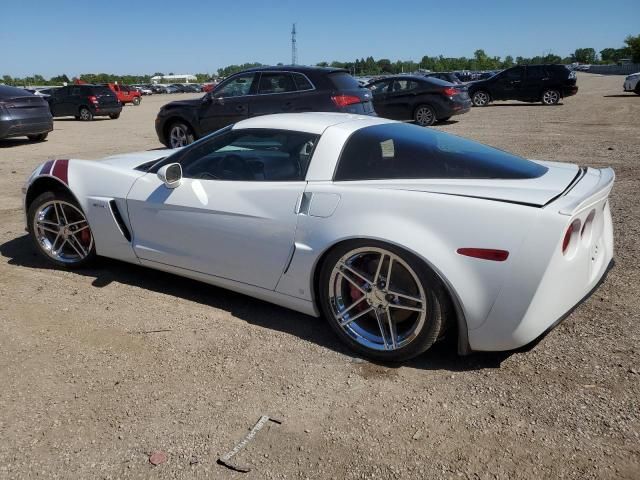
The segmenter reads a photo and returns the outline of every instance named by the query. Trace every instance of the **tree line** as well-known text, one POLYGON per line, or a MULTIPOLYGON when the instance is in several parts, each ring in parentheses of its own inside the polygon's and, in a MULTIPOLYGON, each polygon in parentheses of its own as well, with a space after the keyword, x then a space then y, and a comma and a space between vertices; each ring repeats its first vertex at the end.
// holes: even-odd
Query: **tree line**
MULTIPOLYGON (((508 55, 504 58, 487 55, 483 49, 476 50, 471 58, 463 57, 425 56, 418 62, 411 60, 376 59, 372 56, 345 62, 340 61, 318 62, 317 66, 328 66, 347 69, 355 75, 371 76, 385 74, 393 74, 414 72, 419 70, 446 71, 471 70, 471 71, 498 70, 517 65, 548 63, 558 63, 569 64, 577 62, 587 64, 614 64, 628 57, 635 63, 640 63, 640 35, 628 36, 624 41, 626 45, 619 48, 606 48, 597 53, 594 48, 578 48, 571 54, 565 57, 550 53, 529 58, 508 55)), ((124 84, 151 84, 151 77, 165 75, 161 72, 157 72, 152 75, 120 75, 105 73, 87 73, 71 78, 65 74, 54 76, 48 79, 38 74, 21 78, 3 74, 1 83, 16 86, 41 85, 60 85, 64 83, 71 83, 78 79, 88 83, 101 83, 116 82, 124 84)), ((202 83, 221 77, 225 77, 246 69, 263 65, 260 63, 255 62, 238 65, 230 65, 219 69, 214 73, 195 73, 197 82, 202 83)))

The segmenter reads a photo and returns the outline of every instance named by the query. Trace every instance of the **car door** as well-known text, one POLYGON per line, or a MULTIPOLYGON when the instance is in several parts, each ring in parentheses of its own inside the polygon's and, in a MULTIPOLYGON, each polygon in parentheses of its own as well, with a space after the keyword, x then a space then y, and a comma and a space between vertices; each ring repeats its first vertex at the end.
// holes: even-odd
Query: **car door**
POLYGON ((373 103, 375 112, 380 116, 388 119, 390 114, 387 99, 388 101, 388 93, 393 80, 382 80, 380 81, 372 82, 367 87, 372 93, 373 103))
POLYGON ((521 92, 523 99, 534 100, 534 101, 540 99, 545 88, 549 87, 551 76, 543 65, 526 66, 526 75, 522 83, 521 92))
POLYGON ((386 97, 387 118, 401 120, 411 119, 413 116, 413 111, 418 89, 418 82, 411 79, 395 79, 392 83, 386 97))
POLYGON ((57 117, 64 116, 68 115, 67 111, 68 109, 68 98, 69 92, 71 87, 62 87, 53 90, 50 97, 48 99, 50 106, 51 111, 53 116, 57 117))
POLYGON ((203 133, 209 133, 249 117, 249 100, 251 95, 255 93, 257 86, 257 74, 252 72, 237 75, 229 79, 204 98, 200 112, 200 125, 203 133))
POLYGON ((494 90, 492 93, 494 100, 517 100, 521 98, 522 94, 521 88, 524 77, 524 67, 514 67, 506 70, 497 76, 494 83, 494 90))
POLYGON ((133 232, 133 248, 140 259, 241 282, 274 290, 292 251, 297 220, 296 207, 307 185, 304 179, 310 156, 318 136, 306 133, 271 130, 235 130, 227 129, 178 153, 179 157, 166 159, 169 164, 177 159, 183 169, 182 184, 170 190, 152 171, 137 180, 126 199, 133 232))
POLYGON ((299 95, 292 76, 289 72, 263 72, 259 73, 258 88, 256 94, 250 98, 249 107, 249 115, 250 117, 268 114, 297 112, 299 95))

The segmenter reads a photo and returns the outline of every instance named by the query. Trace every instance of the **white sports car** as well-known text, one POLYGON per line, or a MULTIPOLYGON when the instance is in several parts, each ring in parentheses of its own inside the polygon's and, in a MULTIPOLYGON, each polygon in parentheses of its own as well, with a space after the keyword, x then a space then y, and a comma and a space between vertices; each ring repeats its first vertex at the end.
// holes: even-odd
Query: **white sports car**
POLYGON ((323 113, 268 115, 241 121, 181 149, 117 155, 99 161, 50 159, 32 173, 23 189, 28 230, 39 253, 61 267, 80 267, 99 255, 159 269, 237 291, 314 316, 324 315, 342 340, 363 355, 382 360, 403 360, 422 353, 448 330, 458 336, 458 352, 508 350, 524 346, 550 329, 599 284, 613 260, 613 233, 608 198, 614 179, 613 171, 552 162, 532 161, 443 132, 373 117, 323 113))

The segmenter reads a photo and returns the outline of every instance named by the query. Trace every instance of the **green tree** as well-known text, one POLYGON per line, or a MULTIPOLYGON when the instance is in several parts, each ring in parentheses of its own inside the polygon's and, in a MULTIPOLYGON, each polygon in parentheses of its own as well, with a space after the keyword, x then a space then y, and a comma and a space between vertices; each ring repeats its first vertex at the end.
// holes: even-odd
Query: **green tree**
POLYGON ((504 68, 508 68, 514 65, 514 60, 512 56, 511 55, 507 55, 502 63, 502 67, 504 68))
POLYGON ((586 64, 591 64, 596 62, 596 54, 595 49, 591 48, 579 48, 575 50, 573 56, 575 57, 575 61, 586 64))
POLYGON ((631 55, 632 61, 635 63, 640 63, 640 33, 639 35, 633 36, 630 35, 626 37, 625 42, 627 45, 631 55))

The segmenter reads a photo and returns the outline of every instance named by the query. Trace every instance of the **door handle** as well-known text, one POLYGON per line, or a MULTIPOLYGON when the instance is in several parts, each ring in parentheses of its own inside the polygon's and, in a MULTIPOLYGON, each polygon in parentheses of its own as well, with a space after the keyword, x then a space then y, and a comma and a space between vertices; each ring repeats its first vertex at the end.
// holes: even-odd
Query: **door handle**
POLYGON ((291 110, 293 106, 293 103, 291 102, 287 102, 283 105, 282 110, 291 110))
POLYGON ((236 110, 241 111, 246 110, 246 106, 242 105, 238 105, 237 107, 236 105, 236 110))

